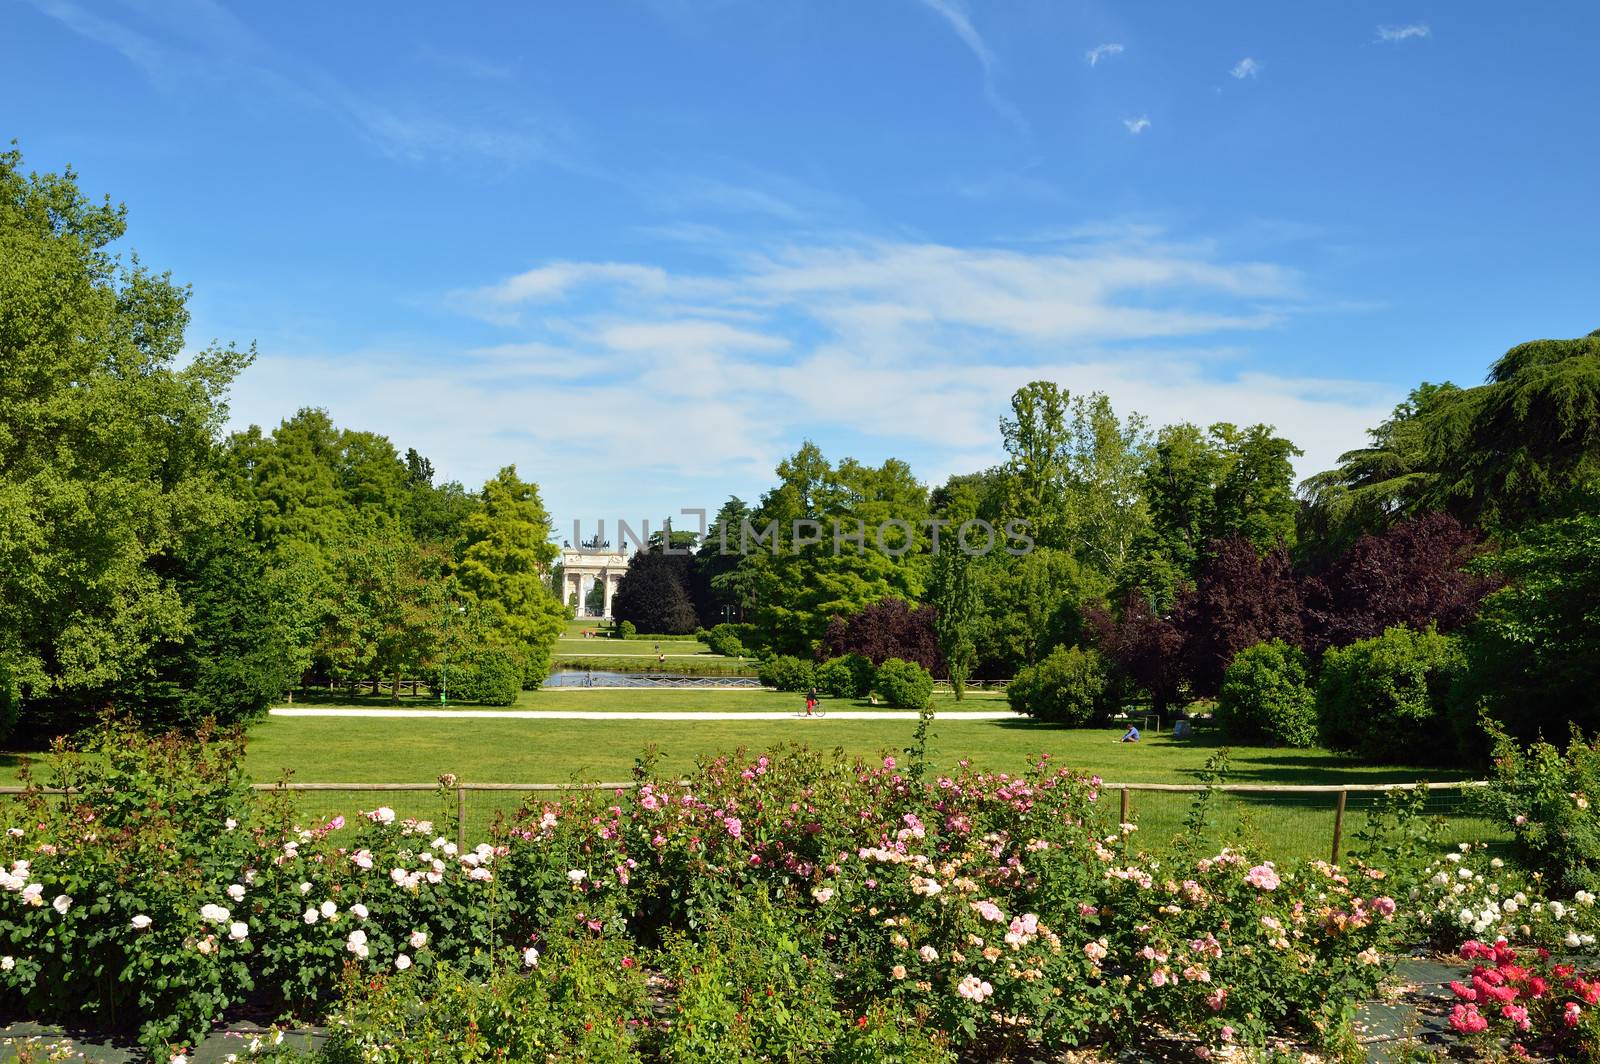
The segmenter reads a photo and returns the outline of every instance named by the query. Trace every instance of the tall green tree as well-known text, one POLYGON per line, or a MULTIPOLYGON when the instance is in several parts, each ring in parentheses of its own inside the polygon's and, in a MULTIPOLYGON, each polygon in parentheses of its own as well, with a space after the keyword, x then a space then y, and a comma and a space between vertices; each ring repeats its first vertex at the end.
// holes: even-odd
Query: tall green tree
POLYGON ((225 391, 252 354, 218 346, 184 355, 188 289, 112 251, 126 229, 125 208, 84 196, 74 174, 24 174, 18 150, 0 152, 0 569, 0 684, 24 731, 40 736, 92 706, 116 703, 137 711, 123 687, 157 669, 156 656, 195 633, 195 606, 184 598, 178 563, 183 546, 230 526, 238 511, 215 467, 215 444, 226 414, 225 391))
POLYGON ((933 558, 932 577, 928 590, 928 601, 935 608, 934 628, 956 700, 963 700, 966 681, 970 676, 977 657, 975 638, 980 612, 977 586, 972 574, 973 560, 961 550, 946 547, 933 558))
MULTIPOLYGON (((451 608, 448 583, 442 574, 447 560, 437 548, 422 547, 400 528, 379 529, 342 542, 335 554, 329 593, 331 604, 321 636, 324 654, 338 674, 349 679, 396 680, 420 677, 434 656, 446 609, 451 608)), ((399 701, 399 687, 396 681, 392 701, 399 701)))
POLYGON ((517 653, 523 662, 525 686, 536 687, 548 676, 554 645, 565 625, 567 612, 548 587, 547 575, 559 556, 559 549, 550 540, 551 523, 534 484, 520 480, 514 466, 507 466, 486 483, 481 494, 482 507, 466 517, 462 547, 452 572, 470 609, 475 611, 503 645, 517 653))
POLYGON ((1240 537, 1250 541, 1259 552, 1294 544, 1298 503, 1294 495, 1293 460, 1304 452, 1287 439, 1276 435, 1271 427, 1260 423, 1241 432, 1223 434, 1229 459, 1227 471, 1216 488, 1212 540, 1240 537))
POLYGON ((1302 487, 1312 504, 1312 521, 1346 538, 1433 511, 1447 511, 1466 524, 1499 534, 1600 506, 1600 330, 1583 337, 1565 340, 1538 340, 1516 346, 1494 363, 1485 384, 1464 390, 1451 385, 1423 385, 1371 434, 1372 446, 1341 456, 1339 468, 1309 478, 1302 487))
POLYGON ((891 458, 876 468, 847 458, 834 467, 809 441, 777 467, 779 483, 766 493, 749 521, 752 531, 773 538, 733 544, 746 552, 738 565, 747 575, 752 603, 748 616, 755 629, 754 637, 760 647, 786 653, 811 654, 822 639, 833 616, 848 616, 888 596, 914 603, 921 595, 927 578, 927 492, 905 463, 891 458))
POLYGON ((1477 725, 1477 712, 1486 711, 1514 736, 1526 741, 1541 737, 1559 743, 1572 725, 1588 733, 1600 730, 1600 516, 1590 512, 1528 528, 1501 556, 1483 559, 1482 567, 1502 573, 1509 583, 1485 599, 1479 619, 1466 630, 1467 680, 1457 698, 1463 709, 1461 733, 1471 752, 1481 756, 1488 745, 1477 725))
POLYGON ((1028 521, 1035 544, 1050 547, 1067 548, 1069 532, 1066 509, 1067 452, 1070 444, 1069 423, 1071 394, 1050 381, 1033 381, 1016 390, 1011 399, 1011 416, 1000 419, 1000 431, 1007 456, 1004 513, 1007 518, 1028 521))

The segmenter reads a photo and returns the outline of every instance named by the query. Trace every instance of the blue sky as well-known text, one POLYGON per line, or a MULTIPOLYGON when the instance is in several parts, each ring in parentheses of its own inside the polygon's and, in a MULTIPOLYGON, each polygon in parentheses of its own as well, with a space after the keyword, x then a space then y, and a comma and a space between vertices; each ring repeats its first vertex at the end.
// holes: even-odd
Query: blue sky
POLYGON ((1300 472, 1324 468, 1422 378, 1472 383, 1512 343, 1600 327, 1600 151, 1599 4, 1360 1, 1321 4, 883 0, 430 5, 0 0, 0 135, 17 138, 32 168, 76 167, 86 188, 129 204, 132 247, 195 288, 192 341, 257 342, 261 358, 234 389, 235 421, 269 426, 306 404, 428 454, 442 473, 475 484, 509 461, 541 485, 557 521, 651 517, 764 489, 775 461, 811 437, 832 457, 904 458, 929 482, 999 460, 997 422, 1014 387, 1043 376, 1164 422, 1271 421, 1308 451, 1300 472))

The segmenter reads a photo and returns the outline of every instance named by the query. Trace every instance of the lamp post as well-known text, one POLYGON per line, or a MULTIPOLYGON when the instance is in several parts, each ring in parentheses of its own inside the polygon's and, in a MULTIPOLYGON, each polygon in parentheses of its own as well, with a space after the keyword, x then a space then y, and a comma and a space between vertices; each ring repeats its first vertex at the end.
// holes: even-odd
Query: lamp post
POLYGON ((448 706, 448 655, 451 643, 452 622, 456 615, 463 614, 467 611, 464 606, 456 606, 454 611, 446 614, 446 634, 445 647, 441 670, 442 681, 441 692, 441 706, 448 706))

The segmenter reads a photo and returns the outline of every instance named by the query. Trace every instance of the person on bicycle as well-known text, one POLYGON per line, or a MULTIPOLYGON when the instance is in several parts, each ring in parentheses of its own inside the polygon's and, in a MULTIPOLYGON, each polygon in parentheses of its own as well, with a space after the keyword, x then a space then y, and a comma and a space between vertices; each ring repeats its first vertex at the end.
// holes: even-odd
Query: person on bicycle
POLYGON ((819 704, 818 694, 816 688, 812 687, 807 695, 806 702, 806 713, 807 717, 815 715, 815 711, 819 704))

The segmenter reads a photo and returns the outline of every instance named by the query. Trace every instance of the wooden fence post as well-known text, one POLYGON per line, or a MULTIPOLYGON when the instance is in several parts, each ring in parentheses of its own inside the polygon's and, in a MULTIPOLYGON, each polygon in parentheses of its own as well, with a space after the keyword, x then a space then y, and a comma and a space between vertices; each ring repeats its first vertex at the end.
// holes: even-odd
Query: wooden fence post
POLYGON ((1336 865, 1340 863, 1343 823, 1345 813, 1348 791, 1340 790, 1337 797, 1330 864, 1336 865))
POLYGON ((466 786, 458 781, 456 788, 457 806, 457 842, 458 850, 464 853, 466 849, 466 786))

